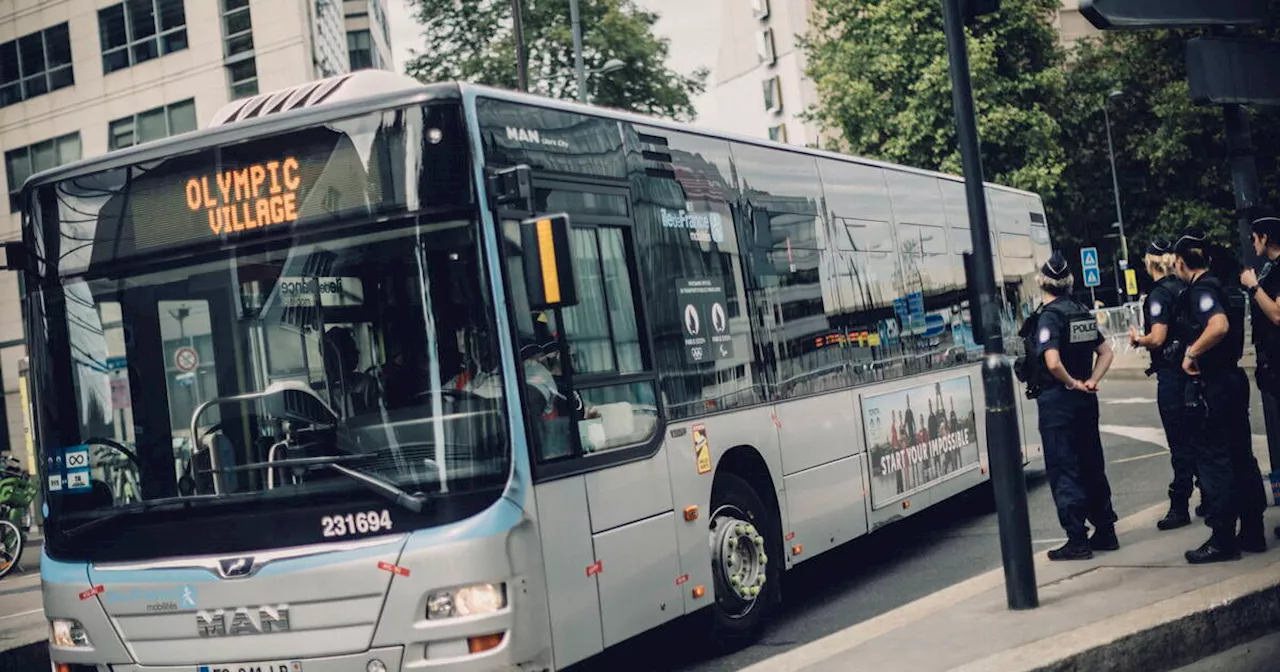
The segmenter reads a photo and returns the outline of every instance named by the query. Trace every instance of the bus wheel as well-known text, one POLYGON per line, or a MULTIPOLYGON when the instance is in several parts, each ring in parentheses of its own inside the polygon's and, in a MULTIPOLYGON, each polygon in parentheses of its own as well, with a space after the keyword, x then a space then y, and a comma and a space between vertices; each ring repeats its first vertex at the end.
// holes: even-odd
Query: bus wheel
POLYGON ((735 475, 725 473, 718 476, 713 490, 709 537, 715 585, 715 602, 710 614, 712 643, 721 651, 735 651, 758 639, 768 610, 779 587, 781 557, 774 552, 776 533, 771 515, 758 495, 746 481, 735 475))

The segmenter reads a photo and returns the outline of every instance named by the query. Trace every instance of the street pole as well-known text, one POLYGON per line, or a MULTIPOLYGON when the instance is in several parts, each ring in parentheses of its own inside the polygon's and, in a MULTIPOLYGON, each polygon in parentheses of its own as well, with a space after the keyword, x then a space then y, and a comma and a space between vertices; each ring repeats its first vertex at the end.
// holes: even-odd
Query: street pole
POLYGON ((1112 96, 1108 96, 1103 102, 1103 109, 1107 135, 1108 147, 1113 183, 1113 188, 1121 246, 1121 257, 1127 268, 1128 260, 1127 239, 1125 235, 1123 218, 1118 183, 1118 176, 1116 167, 1108 109, 1109 101, 1112 96))
POLYGON ((527 57, 524 40, 522 16, 522 0, 511 0, 517 63, 518 89, 522 92, 528 92, 527 69, 527 57))
POLYGON ((1229 104, 1223 106, 1232 182, 1236 208, 1238 232, 1238 248, 1241 262, 1252 269, 1254 257, 1251 241, 1252 222, 1259 199, 1260 188, 1247 108, 1239 104, 1229 104))
POLYGON ((990 230, 985 201, 984 183, 960 0, 942 0, 957 130, 961 149, 973 249, 970 282, 978 299, 977 305, 971 305, 973 324, 981 325, 986 354, 982 373, 986 404, 987 444, 992 484, 996 503, 1007 600, 1010 610, 1032 609, 1039 605, 1031 545, 1031 538, 1013 381, 1010 365, 1005 355, 992 257, 990 230))
POLYGON ((587 103, 586 77, 583 53, 582 35, 579 8, 579 0, 570 0, 570 5, 572 32, 574 47, 574 58, 579 102, 587 103))

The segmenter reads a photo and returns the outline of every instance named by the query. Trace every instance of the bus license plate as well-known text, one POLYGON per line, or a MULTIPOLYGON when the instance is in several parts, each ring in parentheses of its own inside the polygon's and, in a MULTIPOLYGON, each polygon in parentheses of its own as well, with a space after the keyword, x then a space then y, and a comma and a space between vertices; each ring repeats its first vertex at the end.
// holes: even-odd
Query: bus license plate
POLYGON ((197 667, 197 672, 301 672, 303 668, 299 661, 273 661, 264 662, 229 664, 201 665, 197 667))

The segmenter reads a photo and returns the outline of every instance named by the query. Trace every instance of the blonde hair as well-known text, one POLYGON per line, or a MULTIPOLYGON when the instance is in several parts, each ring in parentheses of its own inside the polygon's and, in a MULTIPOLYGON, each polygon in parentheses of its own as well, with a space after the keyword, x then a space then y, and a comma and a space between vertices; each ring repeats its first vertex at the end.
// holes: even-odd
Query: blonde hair
POLYGON ((1055 279, 1047 277, 1042 273, 1037 273, 1037 283, 1042 290, 1051 295, 1056 296, 1063 296, 1067 294, 1072 290, 1074 283, 1074 277, 1071 273, 1061 279, 1055 279))
POLYGON ((1168 275, 1173 272, 1176 256, 1168 253, 1162 255, 1146 254, 1145 259, 1147 273, 1154 277, 1157 270, 1162 275, 1168 275))

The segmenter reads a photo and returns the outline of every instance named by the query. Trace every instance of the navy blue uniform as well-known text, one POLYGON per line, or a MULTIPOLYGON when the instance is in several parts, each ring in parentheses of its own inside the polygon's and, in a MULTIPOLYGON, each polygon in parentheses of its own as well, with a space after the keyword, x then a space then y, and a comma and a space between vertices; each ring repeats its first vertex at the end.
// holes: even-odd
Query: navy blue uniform
MULTIPOLYGON (((1060 524, 1071 540, 1087 543, 1088 535, 1087 520, 1098 530, 1111 529, 1117 519, 1111 503, 1111 491, 1105 471, 1105 463, 1099 430, 1099 403, 1095 393, 1068 390, 1045 370, 1043 392, 1036 398, 1047 473, 1057 509, 1060 524)), ((1083 382, 1091 376, 1096 348, 1104 342, 1096 320, 1083 306, 1067 298, 1059 298, 1043 307, 1036 324, 1037 355, 1043 360, 1045 351, 1056 349, 1068 373, 1075 379, 1083 382)))
MULTIPOLYGON (((1252 315, 1252 337, 1257 359, 1255 374, 1261 397, 1273 474, 1280 471, 1280 326, 1275 325, 1255 301, 1251 301, 1252 315)), ((1274 300, 1280 297, 1280 265, 1275 261, 1267 261, 1258 275, 1258 290, 1274 300)))
POLYGON ((1190 346, 1198 338, 1215 315, 1228 316, 1231 327, 1226 337, 1207 352, 1201 353, 1197 362, 1201 372, 1191 383, 1197 387, 1204 406, 1203 412, 1188 413, 1197 471, 1205 504, 1206 523, 1217 532, 1225 534, 1234 533, 1237 518, 1244 517, 1260 519, 1266 503, 1260 472, 1252 451, 1252 439, 1248 415, 1249 385, 1247 377, 1238 365, 1243 349, 1243 300, 1232 302, 1232 297, 1211 274, 1205 273, 1189 285, 1180 304, 1180 320, 1190 332, 1182 335, 1190 346), (1239 313, 1231 320, 1230 310, 1239 313))
MULTIPOLYGON (((1185 509, 1193 492, 1194 458, 1189 440, 1190 429, 1187 425, 1185 405, 1187 377, 1181 369, 1181 363, 1166 360, 1162 348, 1151 351, 1151 368, 1157 377, 1157 404, 1171 454, 1173 477, 1168 492, 1170 500, 1185 509)), ((1163 325, 1167 328, 1165 348, 1174 340, 1174 318, 1179 297, 1186 287, 1176 276, 1169 275, 1156 282, 1143 303, 1144 321, 1148 335, 1154 325, 1163 325)))

